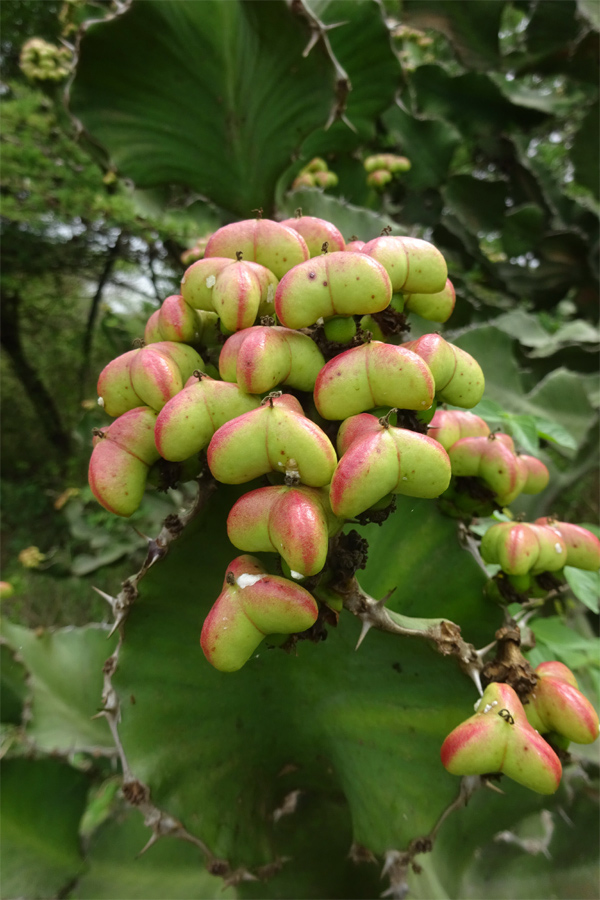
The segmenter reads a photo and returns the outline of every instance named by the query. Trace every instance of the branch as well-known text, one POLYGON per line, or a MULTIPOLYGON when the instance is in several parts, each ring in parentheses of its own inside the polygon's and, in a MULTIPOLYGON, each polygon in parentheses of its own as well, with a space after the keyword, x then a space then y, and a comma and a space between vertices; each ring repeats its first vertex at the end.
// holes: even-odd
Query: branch
POLYGON ((417 637, 432 641, 435 645, 438 652, 445 656, 456 656, 461 669, 472 679, 481 695, 482 691, 480 676, 483 664, 474 647, 462 638, 459 625, 445 619, 432 619, 407 617, 387 609, 385 605, 390 595, 378 602, 365 592, 353 577, 345 585, 341 591, 338 586, 337 591, 342 595, 345 608, 362 621, 362 629, 356 649, 360 646, 369 630, 373 627, 382 631, 404 636, 417 637))

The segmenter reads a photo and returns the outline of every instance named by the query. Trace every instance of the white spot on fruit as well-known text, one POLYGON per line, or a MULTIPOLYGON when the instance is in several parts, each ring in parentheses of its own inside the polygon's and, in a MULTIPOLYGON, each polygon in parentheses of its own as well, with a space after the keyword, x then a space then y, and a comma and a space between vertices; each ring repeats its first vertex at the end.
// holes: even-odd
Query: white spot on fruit
POLYGON ((302 580, 304 577, 304 575, 293 570, 290 570, 291 577, 296 580, 302 580))
POLYGON ((562 553, 562 546, 558 543, 555 544, 555 549, 558 554, 562 553))
POLYGON ((206 278, 206 286, 208 289, 213 288, 216 282, 216 277, 213 275, 211 275, 206 278))
POLYGON ((105 404, 104 399, 102 396, 100 396, 97 401, 98 405, 103 408, 105 404))
POLYGON ((254 585, 265 577, 264 575, 260 574, 258 575, 254 574, 244 573, 236 578, 236 584, 242 589, 254 585))
POLYGON ((275 293, 275 289, 273 284, 268 285, 267 296, 267 302, 270 304, 274 303, 273 302, 275 293))

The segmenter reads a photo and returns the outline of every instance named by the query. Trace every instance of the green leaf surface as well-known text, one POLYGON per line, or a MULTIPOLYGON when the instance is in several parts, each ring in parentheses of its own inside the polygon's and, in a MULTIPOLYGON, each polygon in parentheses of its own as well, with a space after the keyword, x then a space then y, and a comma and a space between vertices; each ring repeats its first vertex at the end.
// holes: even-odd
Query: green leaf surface
POLYGON ((443 192, 446 201, 467 228, 476 233, 496 231, 502 229, 505 213, 506 184, 499 180, 482 180, 469 175, 453 175, 446 183, 443 192))
POLYGON ((588 111, 574 139, 571 154, 571 158, 575 166, 575 173, 578 182, 588 188, 596 198, 600 198, 600 170, 597 164, 599 154, 600 108, 597 102, 588 111))
POLYGON ((95 140, 105 145, 116 167, 143 189, 169 183, 186 184, 223 207, 247 217, 255 207, 271 209, 276 181, 305 137, 326 121, 333 101, 333 68, 320 47, 304 59, 301 55, 310 34, 304 22, 279 0, 271 3, 209 0, 201 3, 172 3, 165 0, 134 1, 123 13, 106 22, 89 26, 82 39, 76 77, 70 89, 70 107, 95 140))
POLYGON ((333 223, 340 230, 347 241, 354 235, 358 236, 360 240, 368 241, 380 235, 383 228, 388 226, 392 229, 391 233, 396 235, 403 234, 404 230, 388 217, 367 209, 354 205, 316 189, 305 188, 290 193, 286 195, 281 205, 281 214, 292 218, 296 209, 301 207, 303 214, 319 217, 333 223))
POLYGON ((57 760, 7 759, 1 763, 2 789, 0 800, 2 831, 0 845, 0 859, 2 871, 2 897, 7 898, 56 898, 83 867, 78 831, 79 822, 84 811, 89 779, 81 772, 57 760))
POLYGON ((588 665, 599 666, 600 642, 598 638, 591 639, 580 635, 565 624, 560 616, 552 616, 547 618, 535 618, 528 624, 535 636, 538 645, 544 645, 540 648, 544 658, 557 658, 573 669, 588 665))
POLYGON ((140 857, 138 852, 148 839, 148 831, 139 812, 131 811, 117 819, 106 822, 93 834, 88 847, 86 870, 69 896, 76 900, 112 900, 116 897, 126 900, 208 900, 219 897, 228 900, 236 895, 232 889, 222 890, 222 881, 206 872, 198 849, 191 844, 171 838, 163 838, 140 857))
MULTIPOLYGON (((348 803, 352 837, 378 854, 393 846, 403 848, 414 835, 427 832, 457 791, 457 782, 439 765, 440 742, 472 706, 475 690, 453 661, 436 654, 425 642, 371 632, 358 652, 354 651, 360 623, 344 612, 324 643, 300 642, 295 656, 262 646, 241 671, 226 676, 209 667, 197 643, 204 616, 220 591, 225 568, 236 553, 224 539, 225 501, 231 493, 220 488, 221 500, 216 500, 141 583, 140 598, 131 611, 113 683, 122 701, 121 740, 134 775, 149 785, 154 803, 179 818, 217 854, 249 866, 268 864, 286 849, 272 816, 290 790, 302 790, 317 803, 348 803)), ((367 525, 371 559, 361 581, 377 598, 396 585, 389 607, 403 614, 457 618, 468 641, 486 642, 499 624, 499 611, 485 604, 482 593, 485 576, 471 556, 460 548, 456 523, 439 515, 433 502, 405 500, 384 529, 367 525)), ((321 896, 325 870, 314 870, 302 896, 321 896)), ((278 892, 276 875, 271 891, 278 892)))
POLYGON ((107 628, 100 626, 90 626, 83 628, 66 628, 54 631, 35 632, 5 620, 2 623, 2 634, 13 648, 19 652, 30 674, 29 685, 32 697, 32 716, 27 726, 27 735, 41 750, 66 752, 87 750, 101 753, 114 752, 114 743, 105 719, 91 720, 101 706, 102 680, 102 666, 116 646, 116 636, 107 641, 107 628))
POLYGON ((22 663, 17 660, 13 649, 3 643, 0 647, 0 718, 2 723, 18 725, 22 722, 23 705, 28 692, 26 681, 27 673, 22 663))
POLYGON ((503 0, 480 0, 476 3, 447 2, 447 0, 404 0, 402 7, 404 21, 418 28, 433 28, 443 33, 451 42, 459 58, 467 67, 487 72, 499 64, 499 51, 498 34, 504 6, 503 0))
POLYGON ((564 573, 566 580, 574 595, 587 607, 593 612, 598 613, 600 600, 600 573, 582 570, 571 566, 565 566, 564 573))
POLYGON ((513 340, 493 325, 472 327, 455 338, 454 342, 475 357, 481 364, 486 380, 486 402, 492 400, 498 403, 504 411, 536 416, 540 430, 540 420, 554 423, 564 430, 557 432, 564 437, 564 432, 570 435, 577 448, 582 445, 596 421, 596 414, 588 399, 586 391, 578 375, 565 369, 556 369, 545 378, 529 393, 525 393, 513 349, 513 340))
POLYGON ((502 231, 502 241, 505 252, 510 257, 515 257, 528 252, 532 250, 541 236, 545 219, 544 210, 534 203, 527 203, 506 211, 502 231))
POLYGON ((403 175, 403 179, 409 188, 418 191, 438 186, 445 181, 453 155, 461 139, 460 134, 451 123, 438 119, 419 119, 398 105, 394 105, 383 116, 384 123, 394 137, 402 153, 411 160, 411 170, 403 175))
MULTIPOLYGON (((576 790, 575 799, 564 786, 552 797, 529 794, 525 796, 504 777, 498 786, 507 793, 503 798, 487 790, 481 790, 474 794, 467 807, 460 810, 444 823, 431 862, 444 884, 450 887, 450 896, 462 900, 478 900, 489 897, 502 900, 510 896, 522 900, 546 900, 550 898, 594 898, 598 838, 598 811, 596 799, 580 789, 584 782, 571 770, 568 776, 576 790), (545 826, 541 818, 542 810, 546 810, 552 830, 546 853, 540 848, 537 853, 529 852, 515 840, 538 842, 543 845, 545 826), (477 844, 476 853, 472 849, 474 839, 477 844)), ((417 888, 417 879, 412 878, 409 883, 417 888)))

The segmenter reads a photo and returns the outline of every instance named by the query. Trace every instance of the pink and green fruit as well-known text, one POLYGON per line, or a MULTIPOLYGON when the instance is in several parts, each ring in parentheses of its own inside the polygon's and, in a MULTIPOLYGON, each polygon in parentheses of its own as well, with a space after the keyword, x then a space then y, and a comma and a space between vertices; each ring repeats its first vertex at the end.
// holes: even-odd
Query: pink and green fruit
POLYGON ((555 732, 570 741, 581 744, 593 743, 599 735, 599 721, 597 713, 591 703, 578 689, 577 680, 569 668, 559 661, 550 661, 539 664, 535 670, 538 677, 538 682, 533 692, 529 695, 525 710, 529 722, 540 733, 555 732))
POLYGON ((359 315, 381 311, 389 305, 392 293, 389 279, 384 268, 371 258, 361 253, 334 252, 325 254, 297 266, 280 280, 275 297, 275 308, 278 319, 284 325, 291 328, 301 328, 313 325, 320 319, 340 315, 359 315))
POLYGON ((271 575, 255 557, 245 555, 237 558, 229 565, 223 584, 223 589, 204 622, 200 642, 206 659, 221 672, 233 672, 239 670, 248 660, 266 636, 270 634, 289 634, 303 631, 311 627, 317 619, 318 609, 316 602, 308 591, 284 578, 271 575))
POLYGON ((236 418, 217 430, 208 447, 208 464, 213 475, 217 480, 227 484, 241 484, 268 473, 273 472, 294 477, 303 484, 313 487, 323 487, 331 481, 337 460, 334 448, 325 433, 303 413, 301 405, 294 397, 285 394, 264 403, 261 407, 236 418))
POLYGON ((441 759, 444 766, 450 773, 461 776, 500 773, 538 793, 553 794, 559 786, 562 770, 560 761, 549 745, 529 723, 522 704, 514 690, 508 684, 492 683, 486 688, 474 714, 451 732, 444 742, 441 751, 441 759))
POLYGON ((328 362, 318 375, 314 392, 315 404, 321 416, 326 419, 341 420, 379 406, 385 406, 422 411, 431 407, 434 399, 434 381, 430 369, 418 355, 402 346, 397 346, 376 341, 372 341, 343 352, 328 362))

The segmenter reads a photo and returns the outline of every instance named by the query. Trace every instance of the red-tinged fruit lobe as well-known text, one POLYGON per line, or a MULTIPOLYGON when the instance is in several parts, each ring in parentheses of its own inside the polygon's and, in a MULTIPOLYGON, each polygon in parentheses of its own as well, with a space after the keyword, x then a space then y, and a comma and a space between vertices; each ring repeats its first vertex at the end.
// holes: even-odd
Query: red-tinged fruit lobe
POLYGON ((89 485, 96 499, 109 511, 119 516, 128 517, 137 509, 142 499, 150 466, 160 457, 154 442, 155 412, 147 407, 139 407, 125 413, 113 422, 96 442, 92 454, 89 467, 89 485))
POLYGON ((429 242, 413 238, 389 236, 381 236, 367 243, 362 252, 367 253, 383 265, 391 279, 393 291, 409 293, 436 293, 444 289, 447 279, 447 266, 443 256, 437 248, 429 242))
POLYGON ((258 398, 245 393, 236 385, 214 380, 208 377, 195 380, 179 392, 163 407, 156 421, 155 434, 156 445, 163 458, 172 461, 184 461, 207 447, 216 430, 229 421, 259 406, 260 402, 258 398))
POLYGON ((484 376, 480 366, 471 355, 444 340, 439 334, 427 334, 415 341, 407 342, 404 346, 416 353, 427 363, 434 377, 436 393, 439 400, 466 408, 471 408, 479 403, 483 395, 485 384, 484 376))
POLYGON ((414 293, 405 295, 405 309, 416 314, 429 321, 444 323, 450 318, 455 306, 456 297, 454 288, 451 281, 447 279, 445 287, 441 291, 434 293, 414 293))
POLYGON ((429 368, 418 355, 404 348, 376 341, 371 342, 343 352, 328 362, 320 372, 315 383, 314 398, 318 412, 324 419, 341 420, 379 406, 395 407, 422 411, 431 407, 434 397, 434 382, 429 368))
POLYGON ((198 331, 198 320, 195 312, 184 299, 182 295, 171 295, 164 300, 158 313, 158 328, 161 336, 160 340, 165 341, 192 343, 196 340, 198 331))
POLYGON ((258 560, 251 556, 245 555, 237 558, 229 565, 224 581, 222 592, 210 611, 203 625, 200 641, 206 659, 219 671, 230 672, 239 670, 248 660, 266 635, 276 633, 289 634, 304 631, 313 625, 318 615, 318 608, 314 599, 305 589, 283 578, 270 575, 258 560))
POLYGON ((331 223, 317 217, 301 215, 297 217, 284 220, 282 224, 298 232, 304 239, 312 257, 321 256, 324 242, 328 244, 328 252, 342 251, 346 249, 344 238, 338 229, 331 223))
POLYGON ((600 566, 600 540, 590 531, 580 526, 568 523, 561 522, 549 517, 536 519, 535 524, 548 526, 564 541, 567 554, 566 565, 590 571, 597 571, 600 566))
POLYGON ((310 258, 309 250, 303 238, 298 232, 279 223, 268 219, 252 219, 229 224, 221 228, 210 237, 205 252, 205 259, 212 257, 235 257, 238 252, 242 253, 244 259, 257 262, 269 269, 279 280, 292 268, 310 258))
POLYGON ((140 351, 136 349, 125 353, 110 362, 101 372, 97 384, 97 390, 99 397, 99 402, 107 414, 113 417, 119 416, 134 408, 144 406, 144 402, 134 389, 131 378, 131 366, 134 359, 140 351))
POLYGON ((451 472, 448 456, 439 443, 425 436, 408 430, 380 424, 376 417, 366 414, 347 420, 341 430, 337 445, 343 454, 332 479, 330 494, 330 501, 333 512, 341 518, 352 518, 370 508, 389 493, 397 493, 414 497, 431 498, 439 496, 446 490, 450 482, 451 472))
POLYGON ((578 690, 576 678, 567 666, 556 661, 539 664, 535 671, 539 679, 534 691, 529 695, 525 710, 529 723, 541 733, 555 732, 576 743, 587 744, 595 741, 599 732, 599 721, 597 713, 588 699, 578 690))
POLYGON ((160 315, 160 310, 156 310, 149 318, 146 324, 144 332, 144 342, 146 345, 162 341, 163 339, 160 329, 159 319, 160 315))
POLYGON ((296 329, 313 325, 318 319, 341 315, 367 314, 383 310, 389 305, 392 294, 390 281, 384 268, 369 257, 359 253, 334 252, 322 255, 297 266, 280 280, 275 297, 276 314, 283 325, 296 329))
POLYGON ((352 240, 347 243, 345 248, 346 252, 363 252, 366 242, 356 239, 357 240, 352 240))
POLYGON ((204 371, 204 362, 194 349, 183 343, 171 342, 160 342, 145 347, 139 350, 131 362, 131 382, 136 393, 147 406, 159 411, 171 397, 175 396, 181 389, 194 370, 204 371))
POLYGON ((282 384, 304 391, 312 391, 318 374, 325 362, 322 354, 310 337, 293 330, 277 326, 256 326, 231 336, 222 348, 219 360, 220 375, 224 380, 237 383, 241 389, 249 393, 265 393, 282 384))
POLYGON ((209 468, 216 480, 229 484, 241 484, 270 472, 296 476, 301 483, 313 487, 321 487, 330 483, 337 459, 333 446, 322 430, 303 414, 301 406, 292 396, 284 395, 269 401, 264 401, 262 406, 227 423, 217 430, 210 443, 207 455, 209 468))
POLYGON ((390 182, 391 182, 393 177, 391 172, 386 169, 379 169, 369 173, 366 180, 369 186, 377 188, 381 188, 390 182))
POLYGON ((448 451, 453 444, 458 440, 465 437, 476 437, 480 436, 487 437, 490 433, 489 427, 484 420, 472 413, 459 410, 445 410, 438 407, 431 421, 428 430, 428 435, 439 442, 448 451))
POLYGON ((232 544, 242 550, 252 552, 275 552, 281 555, 292 572, 305 576, 314 575, 322 570, 327 556, 329 537, 342 526, 331 512, 326 492, 320 489, 302 487, 270 486, 250 492, 239 499, 231 509, 227 523, 228 536, 232 544))
POLYGON ((261 300, 261 287, 257 277, 252 270, 241 261, 237 261, 228 267, 217 277, 212 296, 214 310, 219 316, 224 327, 233 333, 252 326, 256 320, 261 300))
POLYGON ((453 730, 444 742, 441 749, 442 765, 452 774, 461 776, 490 774, 498 772, 538 793, 553 794, 558 788, 562 772, 560 761, 549 745, 528 722, 524 709, 515 691, 507 684, 491 683, 486 689, 474 715, 453 730))
POLYGON ((521 454, 518 458, 525 474, 525 482, 521 492, 528 494, 535 494, 539 493, 545 489, 549 482, 549 472, 546 466, 537 458, 527 455, 521 454))

